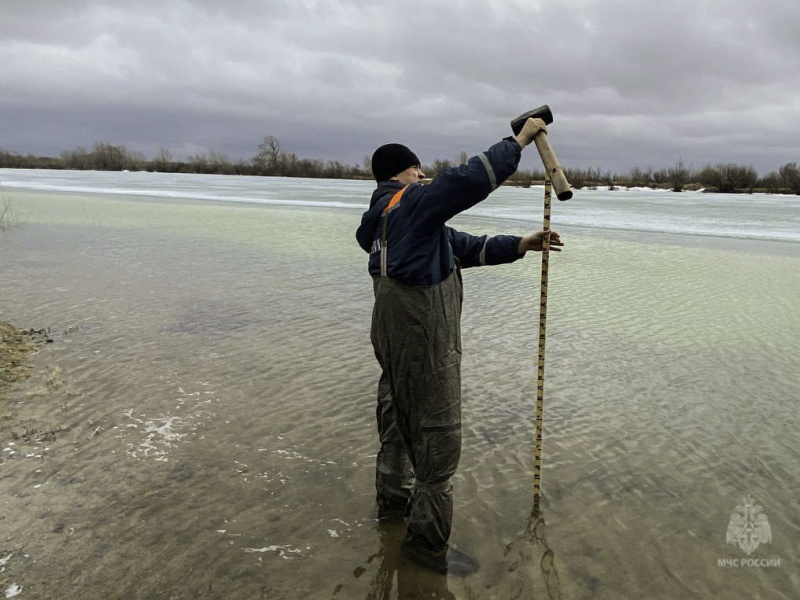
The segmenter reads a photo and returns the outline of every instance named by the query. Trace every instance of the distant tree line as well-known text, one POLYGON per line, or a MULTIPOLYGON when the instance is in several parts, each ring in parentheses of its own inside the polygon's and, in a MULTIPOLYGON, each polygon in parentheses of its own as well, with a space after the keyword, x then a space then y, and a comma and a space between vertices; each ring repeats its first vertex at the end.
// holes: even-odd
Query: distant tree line
POLYGON ((573 187, 595 187, 601 184, 610 188, 621 187, 647 187, 667 189, 677 192, 702 189, 708 192, 733 193, 751 193, 755 192, 800 194, 800 169, 795 162, 789 163, 761 178, 752 166, 745 166, 734 163, 722 163, 715 165, 707 165, 699 169, 689 168, 682 161, 678 161, 674 167, 659 170, 635 168, 626 174, 601 174, 600 169, 575 169, 565 168, 565 172, 573 187))
MULTIPOLYGON (((300 177, 305 178, 372 179, 370 159, 366 156, 361 165, 348 165, 337 160, 327 161, 299 157, 294 153, 286 151, 278 138, 270 135, 265 137, 250 160, 231 160, 224 154, 212 151, 191 156, 184 160, 175 160, 169 151, 163 148, 151 159, 122 145, 98 142, 89 150, 82 148, 64 151, 57 157, 22 155, 0 149, 0 168, 58 169, 119 171, 123 170, 180 173, 300 177)), ((688 167, 680 160, 672 167, 658 170, 635 168, 622 175, 595 168, 565 168, 565 174, 574 188, 594 188, 607 185, 610 189, 622 187, 652 187, 676 191, 705 189, 706 191, 731 193, 735 192, 800 193, 800 169, 796 162, 790 162, 761 178, 753 167, 730 163, 710 164, 698 169, 688 167)), ((544 171, 520 169, 507 180, 509 185, 525 186, 544 181, 544 171)), ((438 159, 422 168, 428 177, 434 177, 445 168, 467 162, 469 155, 462 151, 454 161, 438 159)))

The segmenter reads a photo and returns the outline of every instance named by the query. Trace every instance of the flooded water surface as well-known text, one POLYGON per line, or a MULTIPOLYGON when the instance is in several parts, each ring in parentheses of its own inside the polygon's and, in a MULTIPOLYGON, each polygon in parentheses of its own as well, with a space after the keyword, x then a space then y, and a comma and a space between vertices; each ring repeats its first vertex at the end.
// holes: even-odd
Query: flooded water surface
MULTIPOLYGON (((417 569, 398 554, 403 527, 377 524, 374 511, 375 397, 379 372, 369 341, 372 288, 354 232, 372 187, 367 183, 235 178, 191 179, 189 192, 177 195, 163 176, 141 174, 136 187, 100 174, 69 174, 70 182, 31 179, 3 171, 19 224, 0 235, 0 319, 22 328, 50 328, 50 339, 34 358, 35 375, 0 399, 0 586, 25 598, 796 598, 800 587, 800 475, 796 433, 800 424, 800 240, 793 239, 795 208, 776 197, 784 221, 762 235, 743 235, 751 207, 717 216, 725 208, 713 197, 706 212, 703 196, 594 192, 553 207, 553 224, 568 245, 551 259, 548 313, 542 526, 529 527, 533 482, 533 455, 540 262, 537 254, 511 265, 466 271, 463 328, 463 451, 455 485, 454 544, 478 558, 481 570, 468 578, 441 577, 417 569), (673 217, 692 205, 698 228, 677 236, 673 217), (654 203, 646 228, 633 217, 654 203), (591 226, 623 219, 630 227, 591 226)), ((542 190, 504 190, 498 207, 455 219, 452 225, 472 233, 526 233, 538 227, 542 190)))

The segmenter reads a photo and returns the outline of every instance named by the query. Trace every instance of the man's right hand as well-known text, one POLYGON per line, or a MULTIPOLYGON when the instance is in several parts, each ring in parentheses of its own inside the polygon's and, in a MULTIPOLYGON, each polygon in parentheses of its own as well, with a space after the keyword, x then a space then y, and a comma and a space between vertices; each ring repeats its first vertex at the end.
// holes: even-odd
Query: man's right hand
POLYGON ((544 132, 546 134, 547 130, 546 125, 542 119, 538 118, 528 118, 521 131, 515 136, 521 148, 523 148, 530 144, 535 136, 540 132, 544 132))

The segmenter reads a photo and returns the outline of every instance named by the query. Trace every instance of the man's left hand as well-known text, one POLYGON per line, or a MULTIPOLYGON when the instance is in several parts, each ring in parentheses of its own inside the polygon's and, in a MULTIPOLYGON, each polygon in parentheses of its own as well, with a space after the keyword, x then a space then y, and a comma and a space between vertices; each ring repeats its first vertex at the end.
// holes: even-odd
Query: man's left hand
POLYGON ((545 238, 549 235, 549 249, 552 251, 560 251, 564 245, 559 235, 556 231, 540 231, 522 238, 517 249, 519 254, 524 254, 528 251, 542 251, 545 238))

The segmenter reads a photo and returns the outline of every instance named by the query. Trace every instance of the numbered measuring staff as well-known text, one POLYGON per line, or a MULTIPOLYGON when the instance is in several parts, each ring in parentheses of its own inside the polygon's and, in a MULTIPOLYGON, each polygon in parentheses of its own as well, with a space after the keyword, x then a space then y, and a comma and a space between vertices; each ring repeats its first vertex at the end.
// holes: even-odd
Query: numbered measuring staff
MULTIPOLYGON (((569 200, 573 194, 565 175, 551 146, 546 132, 539 132, 534 140, 546 170, 543 229, 546 234, 543 240, 540 296, 539 335, 537 370, 537 391, 535 433, 534 472, 534 515, 538 515, 540 511, 541 492, 544 386, 546 337, 547 295, 550 244, 551 190, 554 185, 559 200, 569 200)), ((511 123, 512 132, 518 135, 528 118, 541 118, 547 126, 553 122, 553 116, 549 106, 545 105, 517 117, 511 123)))
POLYGON ((542 448, 543 430, 544 386, 546 338, 547 294, 550 244, 551 196, 551 183, 549 179, 545 181, 545 191, 543 229, 546 234, 543 240, 540 293, 539 333, 537 369, 537 391, 535 433, 534 474, 534 514, 539 512, 541 493, 542 448))

